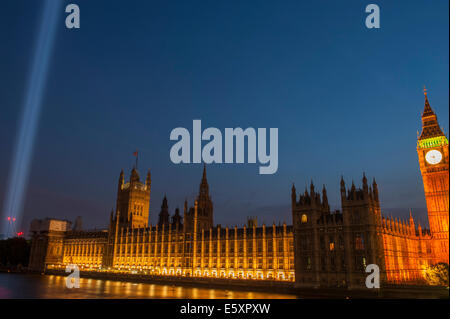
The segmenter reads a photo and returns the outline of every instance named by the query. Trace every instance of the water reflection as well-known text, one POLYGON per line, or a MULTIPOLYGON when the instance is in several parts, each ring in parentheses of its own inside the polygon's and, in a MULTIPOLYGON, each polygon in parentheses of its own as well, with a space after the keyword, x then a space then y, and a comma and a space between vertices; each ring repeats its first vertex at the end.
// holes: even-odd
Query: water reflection
POLYGON ((83 278, 80 279, 80 288, 67 288, 65 283, 66 277, 50 275, 49 276, 0 273, 0 298, 71 298, 75 299, 86 298, 168 298, 172 299, 176 298, 193 299, 201 298, 208 299, 257 299, 262 298, 279 299, 281 298, 286 299, 297 298, 293 295, 243 291, 201 288, 154 284, 121 282, 108 280, 87 279, 83 278))

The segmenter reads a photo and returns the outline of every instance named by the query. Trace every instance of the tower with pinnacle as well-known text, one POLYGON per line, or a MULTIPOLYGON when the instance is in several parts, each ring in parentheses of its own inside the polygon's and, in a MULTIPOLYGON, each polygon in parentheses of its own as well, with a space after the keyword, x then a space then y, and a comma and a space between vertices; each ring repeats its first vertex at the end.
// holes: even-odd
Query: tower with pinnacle
POLYGON ((422 116, 422 129, 417 141, 417 150, 421 174, 423 181, 429 221, 433 245, 433 251, 436 262, 449 262, 449 156, 449 151, 448 140, 439 125, 436 114, 431 107, 427 95, 427 90, 424 88, 425 104, 422 116))
POLYGON ((148 226, 151 185, 151 175, 149 170, 145 182, 141 182, 138 171, 134 167, 131 172, 131 173, 129 182, 125 182, 124 173, 122 169, 119 177, 116 207, 116 218, 119 218, 118 222, 121 227, 140 228, 144 228, 148 226))
POLYGON ((202 229, 207 230, 213 227, 213 203, 211 197, 209 193, 209 185, 207 179, 206 166, 204 166, 203 173, 200 185, 199 190, 198 196, 196 198, 194 207, 188 208, 187 200, 184 205, 184 210, 185 230, 189 232, 194 230, 194 224, 197 228, 197 231, 201 232, 202 229))

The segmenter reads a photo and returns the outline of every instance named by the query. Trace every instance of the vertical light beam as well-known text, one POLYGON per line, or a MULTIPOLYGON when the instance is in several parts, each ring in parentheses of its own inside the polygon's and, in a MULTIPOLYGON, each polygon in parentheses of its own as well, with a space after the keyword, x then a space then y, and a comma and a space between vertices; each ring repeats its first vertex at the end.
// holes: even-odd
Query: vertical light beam
POLYGON ((7 216, 13 216, 20 224, 24 201, 24 196, 27 185, 34 142, 37 130, 38 122, 41 109, 42 99, 45 88, 49 64, 55 37, 58 14, 61 10, 62 0, 44 0, 44 6, 41 19, 37 41, 35 45, 35 49, 30 76, 28 80, 26 93, 14 150, 9 177, 7 192, 3 209, 3 216, 1 221, 3 234, 7 234, 7 216))

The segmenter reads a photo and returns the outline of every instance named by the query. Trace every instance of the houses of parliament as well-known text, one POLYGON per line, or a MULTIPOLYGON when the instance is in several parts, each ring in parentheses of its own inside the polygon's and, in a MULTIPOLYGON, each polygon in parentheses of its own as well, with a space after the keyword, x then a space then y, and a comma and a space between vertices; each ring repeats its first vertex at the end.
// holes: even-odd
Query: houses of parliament
POLYGON ((425 92, 425 106, 422 115, 422 131, 417 140, 417 151, 424 187, 430 229, 423 229, 410 214, 408 221, 384 216, 381 211, 379 189, 375 179, 369 181, 364 174, 358 187, 353 182, 349 187, 342 178, 340 184, 341 210, 331 211, 326 189, 317 190, 313 184, 300 195, 293 184, 291 191, 292 225, 258 225, 256 218, 249 218, 245 226, 230 228, 214 224, 214 207, 210 195, 207 173, 204 166, 198 194, 192 207, 185 202, 182 214, 178 208, 170 215, 167 198, 163 200, 156 225, 148 225, 152 182, 150 172, 143 181, 134 167, 127 182, 123 170, 118 179, 116 209, 111 212, 108 229, 97 231, 82 231, 77 222, 72 229, 70 222, 56 219, 34 220, 31 225, 32 243, 29 268, 34 270, 65 269, 66 265, 75 264, 85 271, 104 271, 153 275, 220 278, 240 280, 282 281, 293 282, 299 287, 365 287, 366 266, 373 263, 379 266, 382 283, 405 284, 423 283, 425 270, 432 265, 440 262, 449 263, 449 164, 448 139, 442 131, 425 92))

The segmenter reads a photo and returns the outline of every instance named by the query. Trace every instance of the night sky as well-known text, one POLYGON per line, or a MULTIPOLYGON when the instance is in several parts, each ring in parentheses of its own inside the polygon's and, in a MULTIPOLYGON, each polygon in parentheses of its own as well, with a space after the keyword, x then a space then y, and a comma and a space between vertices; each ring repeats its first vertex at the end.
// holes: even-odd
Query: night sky
MULTIPOLYGON (((203 128, 248 127, 279 128, 279 169, 275 175, 258 175, 258 164, 214 164, 206 166, 214 207, 215 223, 232 226, 244 224, 247 216, 258 216, 258 223, 291 222, 290 193, 292 181, 300 192, 312 180, 320 189, 325 183, 332 208, 339 208, 339 181, 342 173, 349 187, 353 179, 360 186, 362 174, 378 179, 383 214, 406 217, 410 207, 422 224, 426 224, 426 208, 416 151, 416 133, 421 127, 420 116, 424 103, 422 88, 426 85, 430 102, 442 127, 448 132, 449 102, 449 1, 376 1, 381 10, 381 29, 365 28, 365 7, 373 1, 109 1, 72 0, 81 8, 81 30, 67 30, 64 23, 66 13, 61 13, 34 151, 21 229, 26 230, 31 219, 49 217, 71 219, 82 215, 85 228, 105 227, 116 199, 118 176, 123 167, 127 178, 134 163, 133 151, 139 149, 139 170, 142 179, 151 168, 152 184, 150 223, 156 223, 163 196, 167 195, 171 213, 187 199, 192 206, 201 179, 202 164, 173 164, 169 157, 171 129, 182 126, 192 131, 192 119, 201 119, 203 128)), ((14 148, 42 10, 41 1, 5 0, 0 3, 0 207, 3 207, 14 148)))

